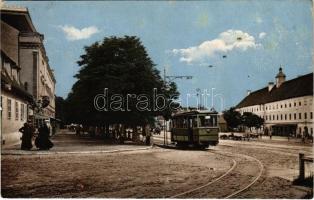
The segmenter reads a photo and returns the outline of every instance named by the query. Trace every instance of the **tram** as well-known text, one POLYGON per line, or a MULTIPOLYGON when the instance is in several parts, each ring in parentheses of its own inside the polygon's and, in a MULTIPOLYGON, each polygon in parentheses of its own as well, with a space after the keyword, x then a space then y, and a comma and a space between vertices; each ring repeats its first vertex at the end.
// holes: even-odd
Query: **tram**
POLYGON ((218 114, 216 111, 215 111, 202 110, 198 111, 193 111, 178 113, 172 116, 171 125, 171 141, 175 143, 178 146, 187 146, 192 145, 194 146, 206 148, 212 145, 214 146, 218 144, 219 140, 218 114))

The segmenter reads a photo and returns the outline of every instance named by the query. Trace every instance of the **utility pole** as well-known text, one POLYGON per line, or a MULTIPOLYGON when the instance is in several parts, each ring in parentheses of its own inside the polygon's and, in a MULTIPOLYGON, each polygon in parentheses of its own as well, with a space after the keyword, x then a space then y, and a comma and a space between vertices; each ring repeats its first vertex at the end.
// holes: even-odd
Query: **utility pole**
MULTIPOLYGON (((185 76, 187 75, 181 76, 167 76, 166 73, 166 69, 164 65, 164 82, 167 87, 167 83, 170 82, 169 83, 175 80, 176 79, 191 79, 194 77, 192 76, 185 76), (168 82, 167 81, 168 78, 168 82)), ((165 118, 164 119, 164 145, 166 145, 167 141, 167 124, 165 118)))

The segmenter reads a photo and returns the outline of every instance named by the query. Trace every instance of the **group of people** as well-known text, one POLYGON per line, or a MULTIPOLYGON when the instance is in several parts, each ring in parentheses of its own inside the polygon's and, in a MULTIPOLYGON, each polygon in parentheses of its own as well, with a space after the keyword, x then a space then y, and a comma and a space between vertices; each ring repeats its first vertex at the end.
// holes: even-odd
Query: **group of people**
MULTIPOLYGON (((49 136, 50 131, 46 123, 41 124, 38 129, 38 134, 35 140, 35 146, 40 150, 48 150, 53 147, 53 143, 50 141, 49 136)), ((25 123, 23 127, 18 130, 22 133, 21 141, 22 141, 21 145, 21 149, 24 150, 29 150, 33 147, 32 142, 33 137, 35 132, 35 130, 31 123, 29 122, 27 123, 25 123)))

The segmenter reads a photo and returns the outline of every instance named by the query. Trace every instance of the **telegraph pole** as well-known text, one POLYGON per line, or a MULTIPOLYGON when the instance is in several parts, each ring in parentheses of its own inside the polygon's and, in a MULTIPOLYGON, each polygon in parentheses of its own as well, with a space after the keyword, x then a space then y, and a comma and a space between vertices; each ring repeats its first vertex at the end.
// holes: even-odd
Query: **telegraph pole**
MULTIPOLYGON (((164 65, 164 82, 167 87, 167 78, 169 83, 170 82, 171 82, 175 80, 176 79, 192 79, 193 77, 194 76, 189 76, 185 75, 181 76, 167 76, 166 73, 166 69, 164 65)), ((167 139, 167 134, 166 130, 167 128, 167 124, 165 118, 164 119, 164 145, 166 145, 167 139)))

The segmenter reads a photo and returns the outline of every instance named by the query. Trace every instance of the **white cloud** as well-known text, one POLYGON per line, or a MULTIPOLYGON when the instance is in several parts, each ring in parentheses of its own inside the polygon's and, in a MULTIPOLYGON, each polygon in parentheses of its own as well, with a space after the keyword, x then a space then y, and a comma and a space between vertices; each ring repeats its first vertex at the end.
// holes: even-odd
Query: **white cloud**
POLYGON ((226 53, 230 51, 238 49, 244 51, 250 48, 257 48, 261 44, 257 44, 254 37, 240 30, 228 30, 228 31, 220 33, 218 38, 211 40, 202 42, 199 46, 195 46, 184 49, 173 49, 172 52, 177 55, 180 55, 180 61, 185 62, 189 64, 196 62, 202 62, 210 57, 211 57, 218 53, 226 53))
POLYGON ((259 32, 259 38, 262 39, 266 36, 266 33, 265 32, 261 32, 260 34, 259 32))
POLYGON ((99 32, 98 28, 94 26, 87 27, 80 29, 77 28, 73 26, 66 25, 64 26, 60 26, 60 27, 66 35, 66 37, 67 39, 72 41, 74 40, 78 40, 90 38, 91 36, 99 32))

